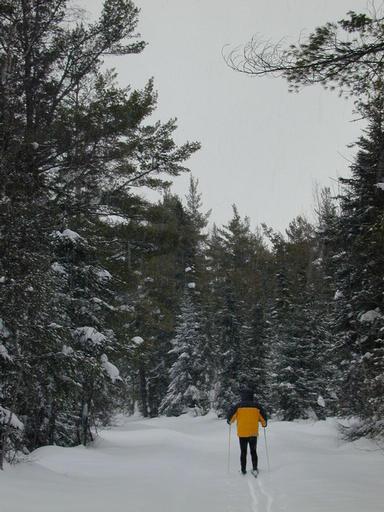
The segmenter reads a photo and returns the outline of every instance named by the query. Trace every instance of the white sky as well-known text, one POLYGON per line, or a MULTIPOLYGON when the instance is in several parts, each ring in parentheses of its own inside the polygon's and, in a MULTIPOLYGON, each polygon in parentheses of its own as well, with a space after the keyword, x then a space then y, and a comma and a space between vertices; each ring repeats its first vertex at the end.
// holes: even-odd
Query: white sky
MULTIPOLYGON (((294 43, 301 31, 309 32, 316 26, 342 18, 348 10, 366 11, 367 0, 137 0, 136 5, 141 8, 139 31, 148 45, 141 55, 107 59, 107 65, 116 68, 121 84, 141 88, 152 75, 159 94, 159 106, 154 117, 164 121, 172 117, 178 117, 176 141, 199 140, 203 147, 189 162, 192 174, 199 178, 205 209, 212 209, 211 220, 219 224, 226 223, 232 215, 231 204, 236 203, 242 216, 247 214, 255 225, 262 222, 282 231, 297 214, 311 215, 314 184, 336 186, 334 179, 348 172, 348 161, 354 153, 346 147, 358 137, 362 126, 352 122, 352 104, 333 93, 316 88, 307 88, 299 94, 289 94, 285 80, 269 78, 259 79, 245 76, 228 69, 220 54, 225 44, 235 46, 247 41, 255 34, 277 40, 285 36, 294 43)), ((76 4, 95 14, 101 9, 102 0, 76 0, 76 4)), ((183 197, 188 189, 189 174, 175 179, 174 191, 183 197)))

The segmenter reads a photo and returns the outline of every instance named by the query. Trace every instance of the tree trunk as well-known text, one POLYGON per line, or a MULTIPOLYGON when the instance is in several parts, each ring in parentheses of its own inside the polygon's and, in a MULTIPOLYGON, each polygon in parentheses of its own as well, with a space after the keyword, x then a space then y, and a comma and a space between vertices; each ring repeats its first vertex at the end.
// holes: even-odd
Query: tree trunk
POLYGON ((148 417, 148 405, 146 384, 146 380, 145 369, 143 364, 141 364, 139 370, 139 377, 140 395, 141 407, 141 411, 144 417, 148 417))

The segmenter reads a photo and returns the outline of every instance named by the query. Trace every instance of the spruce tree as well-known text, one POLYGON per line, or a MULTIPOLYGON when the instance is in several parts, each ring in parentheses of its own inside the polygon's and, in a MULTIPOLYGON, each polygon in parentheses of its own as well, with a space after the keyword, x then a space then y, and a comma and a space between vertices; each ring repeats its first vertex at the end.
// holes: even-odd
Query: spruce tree
POLYGON ((206 367, 206 361, 208 344, 207 339, 201 328, 202 321, 200 312, 194 303, 191 291, 187 290, 184 295, 180 309, 180 315, 175 329, 176 335, 172 342, 173 346, 169 353, 176 358, 169 371, 170 381, 167 392, 160 406, 160 412, 169 416, 178 416, 189 409, 193 409, 195 413, 199 415, 207 413, 209 409, 209 378, 206 367))

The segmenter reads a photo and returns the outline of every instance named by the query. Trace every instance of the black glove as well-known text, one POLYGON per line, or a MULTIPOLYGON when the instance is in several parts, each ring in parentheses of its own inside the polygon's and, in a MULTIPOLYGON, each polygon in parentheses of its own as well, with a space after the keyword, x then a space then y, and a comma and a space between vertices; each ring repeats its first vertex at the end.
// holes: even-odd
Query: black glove
POLYGON ((226 421, 229 426, 230 424, 231 423, 229 419, 226 420, 226 421))

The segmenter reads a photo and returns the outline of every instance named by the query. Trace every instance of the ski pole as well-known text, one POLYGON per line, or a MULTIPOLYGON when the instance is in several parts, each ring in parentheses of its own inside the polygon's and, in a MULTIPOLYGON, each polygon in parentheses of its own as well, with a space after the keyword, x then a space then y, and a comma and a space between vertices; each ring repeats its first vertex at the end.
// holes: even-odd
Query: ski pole
POLYGON ((231 422, 229 425, 229 429, 228 446, 228 466, 227 464, 228 475, 230 472, 230 454, 231 436, 231 422))
POLYGON ((264 428, 264 434, 265 444, 266 454, 267 458, 268 472, 270 472, 270 462, 268 448, 267 437, 266 432, 266 428, 264 428))

